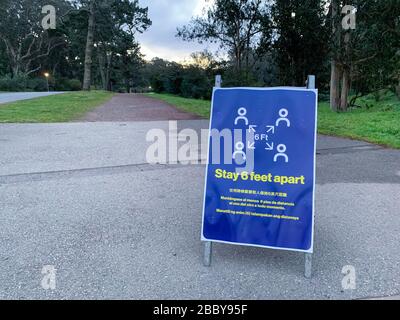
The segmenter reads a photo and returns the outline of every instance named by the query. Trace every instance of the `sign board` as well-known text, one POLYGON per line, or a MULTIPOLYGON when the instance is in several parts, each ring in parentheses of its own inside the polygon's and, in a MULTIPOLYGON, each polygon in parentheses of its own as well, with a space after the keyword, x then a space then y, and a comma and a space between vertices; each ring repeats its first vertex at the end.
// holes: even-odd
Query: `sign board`
POLYGON ((318 95, 317 90, 296 88, 215 88, 213 93, 210 132, 210 139, 205 188, 202 233, 202 241, 209 241, 312 253, 313 248, 316 138, 317 100, 318 95))

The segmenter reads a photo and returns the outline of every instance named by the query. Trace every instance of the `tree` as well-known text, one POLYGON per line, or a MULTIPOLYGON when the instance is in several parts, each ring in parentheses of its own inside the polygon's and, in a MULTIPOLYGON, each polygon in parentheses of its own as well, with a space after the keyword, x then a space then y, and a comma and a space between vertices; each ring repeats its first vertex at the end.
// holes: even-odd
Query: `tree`
POLYGON ((156 58, 146 64, 144 68, 144 78, 149 80, 149 84, 156 93, 167 93, 179 95, 190 98, 209 99, 211 98, 212 89, 214 81, 214 76, 217 72, 221 73, 219 62, 215 61, 213 57, 207 52, 193 54, 193 63, 184 65, 174 62, 167 61, 162 59, 156 58))
POLYGON ((272 8, 272 16, 276 39, 274 43, 275 54, 278 71, 278 76, 280 83, 285 85, 289 84, 295 86, 304 86, 308 74, 314 74, 321 78, 328 52, 328 30, 325 23, 326 19, 324 6, 326 2, 319 0, 276 0, 272 8))
MULTIPOLYGON (((83 90, 90 90, 93 58, 94 46, 100 46, 96 53, 100 54, 99 61, 103 82, 103 87, 109 87, 109 76, 113 55, 113 49, 117 43, 122 43, 117 40, 123 38, 132 44, 136 32, 143 32, 152 24, 148 16, 148 8, 143 8, 139 6, 139 0, 82 0, 77 6, 87 12, 87 22, 88 20, 85 54, 83 90), (131 39, 125 36, 129 35, 131 39)), ((132 51, 133 47, 127 50, 132 51)), ((129 53, 125 51, 125 56, 129 53)))
MULTIPOLYGON (((135 33, 144 32, 151 24, 148 15, 148 9, 140 7, 139 0, 1 0, 0 8, 0 75, 10 73, 15 77, 21 77, 24 81, 41 73, 45 70, 51 74, 51 86, 69 87, 64 85, 69 79, 73 81, 73 87, 76 88, 78 80, 83 78, 83 88, 89 90, 92 84, 97 85, 101 82, 102 89, 112 90, 112 83, 122 90, 129 90, 131 86, 142 81, 139 72, 143 63, 139 45, 135 39, 135 33), (56 15, 57 19, 56 30, 44 30, 41 23, 46 14, 42 14, 42 7, 51 4, 57 9, 56 15), (93 78, 92 72, 98 76, 93 78)), ((25 88, 26 84, 20 84, 19 89, 25 88)))
POLYGON ((178 29, 177 36, 186 41, 211 42, 217 43, 233 57, 235 70, 238 75, 244 74, 244 79, 247 80, 249 75, 251 56, 265 53, 260 48, 264 49, 271 40, 271 33, 269 11, 269 5, 267 1, 257 0, 216 0, 212 7, 208 10, 205 16, 192 18, 190 24, 178 29))
POLYGON ((354 29, 345 29, 342 25, 342 8, 350 3, 346 1, 332 0, 330 9, 333 28, 331 45, 332 51, 331 92, 331 109, 335 111, 347 111, 349 104, 353 105, 357 98, 370 92, 378 91, 384 88, 393 87, 398 80, 399 50, 399 26, 400 6, 398 0, 390 0, 383 2, 378 2, 373 0, 351 1, 357 10, 357 23, 354 29), (351 88, 353 88, 356 94, 352 100, 348 100, 351 88))
POLYGON ((54 5, 58 10, 62 10, 68 6, 68 2, 61 0, 2 0, 0 7, 0 40, 3 43, 13 77, 21 76, 27 76, 36 72, 42 68, 41 60, 49 56, 54 49, 64 44, 65 42, 62 35, 55 30, 44 30, 41 24, 43 18, 42 9, 45 5, 54 5))
POLYGON ((108 90, 110 86, 110 74, 114 66, 114 59, 121 77, 128 92, 129 90, 129 85, 139 78, 134 76, 133 72, 139 69, 142 64, 142 57, 140 53, 140 47, 135 40, 135 36, 137 32, 143 33, 152 23, 147 17, 148 12, 147 8, 140 8, 137 0, 133 1, 124 0, 122 1, 113 1, 109 7, 104 6, 99 9, 99 17, 98 35, 96 43, 97 52, 99 59, 99 66, 103 81, 103 87, 108 90))
MULTIPOLYGON (((374 1, 359 2, 358 6, 357 19, 358 20, 356 32, 352 35, 352 40, 350 44, 351 52, 351 75, 353 87, 357 94, 362 95, 368 92, 378 92, 383 89, 391 89, 395 92, 396 85, 400 84, 400 2, 397 0, 389 0, 379 4, 374 1)), ((354 103, 354 98, 350 103, 354 103)))
POLYGON ((339 108, 340 102, 340 73, 338 57, 338 52, 336 48, 339 47, 340 49, 340 27, 338 22, 340 17, 339 12, 339 0, 332 0, 330 7, 331 16, 332 34, 332 48, 331 69, 330 92, 330 105, 332 110, 336 112, 339 108))
POLYGON ((4 43, 0 42, 0 76, 4 75, 8 73, 9 73, 9 69, 8 58, 6 53, 6 49, 4 43))
POLYGON ((90 90, 91 82, 91 77, 92 59, 94 42, 95 22, 95 0, 89 0, 88 7, 88 28, 86 44, 85 52, 84 73, 83 86, 83 90, 90 90))

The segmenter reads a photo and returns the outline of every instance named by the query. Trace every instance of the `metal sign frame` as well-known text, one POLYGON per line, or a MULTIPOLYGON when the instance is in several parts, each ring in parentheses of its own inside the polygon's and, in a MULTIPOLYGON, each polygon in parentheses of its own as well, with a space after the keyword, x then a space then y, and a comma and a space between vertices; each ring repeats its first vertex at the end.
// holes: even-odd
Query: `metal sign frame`
MULTIPOLYGON (((205 267, 210 267, 212 262, 212 252, 213 242, 220 242, 218 241, 204 241, 204 249, 203 262, 205 267)), ((312 263, 313 253, 305 252, 305 268, 304 274, 306 278, 310 279, 312 276, 312 263)), ((309 75, 307 81, 307 85, 306 89, 315 90, 315 75, 309 75)), ((220 88, 222 83, 222 77, 218 74, 215 79, 215 88, 220 88)), ((313 197, 313 208, 315 208, 315 188, 314 186, 313 197)), ((315 214, 313 211, 313 220, 312 233, 314 233, 314 224, 315 214)), ((314 172, 316 165, 316 161, 314 157, 314 172)), ((314 173, 314 179, 315 177, 315 171, 314 173)), ((314 236, 313 234, 312 238, 313 240, 314 236)), ((278 247, 274 249, 279 249, 278 247)), ((204 219, 204 212, 203 217, 204 219)))

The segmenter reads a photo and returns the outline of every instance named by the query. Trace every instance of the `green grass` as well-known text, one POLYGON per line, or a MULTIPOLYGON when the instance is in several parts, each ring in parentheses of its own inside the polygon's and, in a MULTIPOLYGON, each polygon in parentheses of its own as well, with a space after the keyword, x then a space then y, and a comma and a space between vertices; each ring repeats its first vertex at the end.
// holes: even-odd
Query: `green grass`
POLYGON ((161 94, 151 93, 149 94, 145 94, 149 97, 155 98, 166 102, 176 107, 181 110, 194 114, 198 115, 205 118, 209 118, 211 105, 210 101, 204 100, 192 99, 184 98, 177 96, 169 94, 161 94))
MULTIPOLYGON (((392 94, 385 94, 378 103, 371 95, 357 101, 362 108, 353 109, 345 113, 336 113, 331 111, 328 103, 323 102, 319 104, 318 120, 318 130, 320 134, 344 137, 361 140, 389 147, 400 149, 400 100, 392 94)), ((210 116, 210 102, 208 101, 184 98, 166 94, 149 94, 148 96, 162 100, 177 107, 182 110, 196 114, 206 118, 210 116)))
POLYGON ((393 95, 387 95, 377 102, 371 97, 367 97, 357 102, 362 108, 353 109, 345 113, 336 113, 331 111, 328 103, 320 103, 319 108, 319 122, 318 127, 321 134, 345 137, 361 140, 389 147, 400 149, 400 100, 393 95))
POLYGON ((111 99, 113 93, 102 91, 93 91, 89 92, 71 92, 58 95, 50 96, 4 104, 0 104, 0 123, 45 123, 66 122, 78 119, 89 111, 111 99))

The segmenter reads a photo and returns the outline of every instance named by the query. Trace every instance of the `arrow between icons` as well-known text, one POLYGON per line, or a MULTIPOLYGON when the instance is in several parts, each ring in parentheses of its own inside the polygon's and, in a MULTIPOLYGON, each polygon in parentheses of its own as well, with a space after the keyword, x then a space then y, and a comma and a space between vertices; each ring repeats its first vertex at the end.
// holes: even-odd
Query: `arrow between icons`
POLYGON ((256 132, 255 128, 257 128, 257 125, 250 125, 249 128, 249 132, 251 132, 255 133, 256 132))
POLYGON ((272 142, 271 144, 267 143, 266 142, 267 148, 266 146, 265 150, 270 151, 274 150, 274 143, 272 142))
POLYGON ((255 142, 252 142, 248 141, 248 149, 253 150, 255 150, 255 142))
POLYGON ((268 128, 267 133, 270 133, 272 130, 273 135, 275 131, 275 127, 273 126, 267 126, 267 130, 268 128))

